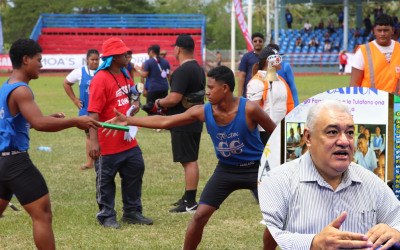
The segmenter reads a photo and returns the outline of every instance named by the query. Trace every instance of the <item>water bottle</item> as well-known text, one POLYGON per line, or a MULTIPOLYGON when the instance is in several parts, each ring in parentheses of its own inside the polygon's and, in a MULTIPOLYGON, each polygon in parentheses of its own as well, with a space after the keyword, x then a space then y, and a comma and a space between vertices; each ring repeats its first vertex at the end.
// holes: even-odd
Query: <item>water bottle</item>
POLYGON ((51 147, 47 147, 41 146, 42 147, 37 147, 37 150, 45 151, 50 152, 52 151, 52 148, 51 147))

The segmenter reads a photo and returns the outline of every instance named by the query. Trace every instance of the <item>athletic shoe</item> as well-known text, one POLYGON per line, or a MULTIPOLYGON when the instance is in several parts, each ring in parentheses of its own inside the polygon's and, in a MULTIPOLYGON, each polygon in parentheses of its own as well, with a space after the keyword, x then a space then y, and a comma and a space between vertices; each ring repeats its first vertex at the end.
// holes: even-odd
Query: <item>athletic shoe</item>
POLYGON ((153 219, 144 217, 140 212, 132 211, 134 212, 124 212, 122 217, 121 220, 123 222, 130 224, 150 225, 154 224, 153 223, 153 219))
POLYGON ((171 213, 195 213, 198 207, 198 204, 196 203, 192 204, 188 204, 185 200, 184 203, 174 209, 168 211, 171 213))
POLYGON ((185 199, 185 195, 183 195, 181 199, 180 199, 176 202, 171 204, 171 206, 179 206, 183 204, 185 199))
POLYGON ((119 229, 121 228, 119 224, 118 223, 115 218, 111 218, 107 220, 103 223, 103 227, 108 228, 112 228, 119 229))

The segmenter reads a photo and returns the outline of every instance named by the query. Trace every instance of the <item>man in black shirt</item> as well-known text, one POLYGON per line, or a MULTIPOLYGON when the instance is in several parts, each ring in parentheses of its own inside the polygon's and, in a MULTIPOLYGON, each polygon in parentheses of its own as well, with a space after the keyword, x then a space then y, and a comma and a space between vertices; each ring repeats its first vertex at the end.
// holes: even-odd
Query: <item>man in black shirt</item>
MULTIPOLYGON (((205 84, 206 80, 204 71, 194 58, 194 40, 187 34, 181 35, 177 38, 174 51, 176 59, 180 62, 180 66, 175 70, 171 77, 171 87, 170 94, 165 98, 156 100, 156 106, 158 110, 167 106, 167 115, 173 115, 182 113, 195 104, 188 102, 187 94, 188 95, 205 89, 205 84)), ((172 204, 177 207, 169 212, 185 213, 190 212, 194 213, 197 209, 196 195, 199 178, 199 171, 197 163, 201 134, 203 128, 203 124, 200 120, 187 125, 176 127, 170 129, 173 158, 174 162, 180 162, 185 170, 185 178, 186 182, 185 193, 179 201, 172 204)))

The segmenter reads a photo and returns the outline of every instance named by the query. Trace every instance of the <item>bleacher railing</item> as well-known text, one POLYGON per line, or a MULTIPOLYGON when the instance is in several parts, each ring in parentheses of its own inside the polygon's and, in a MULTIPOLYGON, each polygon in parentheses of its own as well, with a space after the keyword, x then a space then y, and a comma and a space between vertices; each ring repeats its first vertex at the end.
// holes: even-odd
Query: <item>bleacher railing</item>
POLYGON ((31 34, 30 38, 36 41, 38 40, 39 36, 41 33, 41 31, 43 27, 43 20, 42 16, 40 16, 31 34))
POLYGON ((41 32, 42 28, 124 28, 145 28, 149 29, 156 28, 170 28, 174 29, 185 28, 200 28, 202 32, 201 36, 202 36, 201 50, 203 59, 203 63, 205 58, 204 52, 206 20, 204 15, 181 15, 159 14, 153 14, 149 15, 145 14, 126 14, 122 15, 114 14, 41 14, 31 34, 30 38, 37 41, 41 32))

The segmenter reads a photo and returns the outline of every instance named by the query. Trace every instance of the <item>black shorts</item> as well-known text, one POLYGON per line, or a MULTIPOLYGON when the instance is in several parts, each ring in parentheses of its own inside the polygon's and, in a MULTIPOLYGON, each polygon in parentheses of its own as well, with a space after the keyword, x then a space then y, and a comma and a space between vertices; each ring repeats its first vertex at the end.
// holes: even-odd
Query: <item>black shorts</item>
POLYGON ((29 204, 48 194, 48 189, 44 179, 40 172, 33 164, 29 157, 28 153, 22 153, 14 155, 0 157, 0 198, 7 201, 11 200, 14 193, 22 206, 29 204))
POLYGON ((168 94, 168 90, 164 90, 160 91, 157 91, 147 92, 147 103, 151 102, 154 103, 158 99, 165 98, 168 94))
POLYGON ((171 140, 173 155, 173 162, 193 162, 198 160, 199 149, 201 136, 201 133, 188 132, 174 131, 170 131, 171 135, 171 140))
POLYGON ((199 204, 203 204, 218 208, 229 195, 233 192, 240 189, 247 189, 252 190, 255 195, 259 194, 257 193, 257 184, 258 172, 260 161, 254 161, 246 163, 239 165, 228 165, 223 163, 219 161, 217 166, 213 174, 207 183, 201 195, 199 204))

